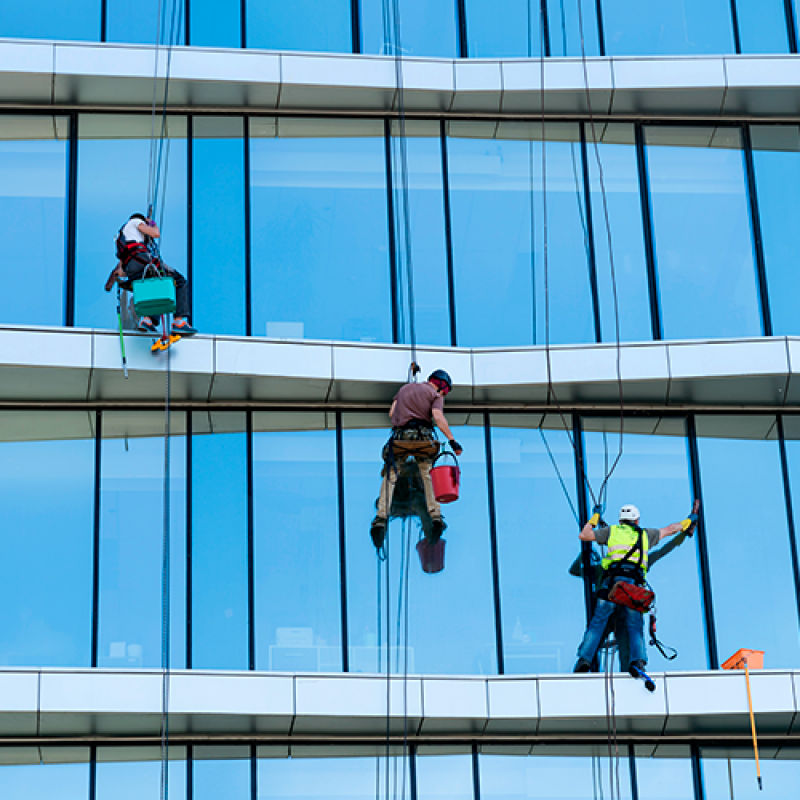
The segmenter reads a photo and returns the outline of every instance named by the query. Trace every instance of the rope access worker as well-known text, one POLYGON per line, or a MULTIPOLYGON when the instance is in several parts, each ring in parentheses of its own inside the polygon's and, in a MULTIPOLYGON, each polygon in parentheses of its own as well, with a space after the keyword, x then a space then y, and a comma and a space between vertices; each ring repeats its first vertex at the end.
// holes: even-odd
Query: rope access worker
POLYGON ((384 465, 382 472, 383 479, 377 503, 377 513, 372 522, 370 534, 376 548, 381 549, 385 538, 387 522, 391 512, 393 496, 398 475, 395 459, 396 449, 402 458, 413 457, 417 463, 424 488, 427 510, 432 520, 432 540, 438 541, 446 527, 439 504, 435 497, 430 472, 438 447, 433 426, 440 428, 456 455, 462 454, 462 448, 454 438, 443 412, 444 398, 452 389, 452 381, 448 373, 440 369, 432 372, 425 383, 407 383, 398 391, 391 405, 389 413, 392 423, 392 434, 383 451, 384 465))
MULTIPOLYGON (((160 271, 164 271, 175 280, 176 296, 176 308, 170 332, 185 337, 194 335, 197 331, 189 322, 188 283, 182 274, 163 263, 148 247, 149 240, 160 238, 160 229, 153 220, 148 220, 143 214, 134 213, 120 230, 116 239, 116 249, 119 262, 107 280, 105 290, 110 291, 115 282, 126 283, 143 278, 148 267, 154 267, 160 271)), ((146 316, 140 319, 138 329, 144 332, 156 332, 159 319, 146 316)))
POLYGON ((608 552, 601 564, 605 573, 597 593, 597 605, 577 652, 577 661, 573 671, 577 673, 590 672, 592 660, 605 635, 607 622, 618 608, 621 612, 627 629, 629 644, 629 655, 628 672, 635 677, 639 677, 647 662, 644 639, 644 619, 642 613, 626 606, 621 606, 607 599, 610 591, 617 582, 634 584, 640 586, 644 584, 648 565, 648 551, 663 539, 688 529, 697 522, 694 512, 686 521, 674 523, 662 529, 648 528, 643 529, 639 525, 640 513, 637 507, 625 504, 619 511, 619 524, 608 527, 596 527, 601 517, 597 509, 578 536, 581 541, 607 544, 608 552))

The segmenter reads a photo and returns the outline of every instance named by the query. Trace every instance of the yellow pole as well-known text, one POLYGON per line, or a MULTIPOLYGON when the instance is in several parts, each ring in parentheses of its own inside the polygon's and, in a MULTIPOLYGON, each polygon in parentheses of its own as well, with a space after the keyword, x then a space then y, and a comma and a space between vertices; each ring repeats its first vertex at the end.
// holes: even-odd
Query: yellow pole
POLYGON ((758 750, 756 730, 754 716, 751 693, 751 689, 749 675, 749 671, 746 657, 744 657, 744 663, 749 711, 754 750, 759 790, 763 790, 762 779, 760 771, 760 766, 758 750))

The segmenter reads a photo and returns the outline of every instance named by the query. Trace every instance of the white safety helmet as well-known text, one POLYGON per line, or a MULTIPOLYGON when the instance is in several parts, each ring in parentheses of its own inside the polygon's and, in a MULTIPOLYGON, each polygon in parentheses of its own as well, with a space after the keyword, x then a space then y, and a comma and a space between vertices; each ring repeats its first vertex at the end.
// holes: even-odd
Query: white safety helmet
POLYGON ((622 506, 619 512, 619 522, 637 522, 640 518, 640 514, 639 510, 636 506, 628 504, 622 506))

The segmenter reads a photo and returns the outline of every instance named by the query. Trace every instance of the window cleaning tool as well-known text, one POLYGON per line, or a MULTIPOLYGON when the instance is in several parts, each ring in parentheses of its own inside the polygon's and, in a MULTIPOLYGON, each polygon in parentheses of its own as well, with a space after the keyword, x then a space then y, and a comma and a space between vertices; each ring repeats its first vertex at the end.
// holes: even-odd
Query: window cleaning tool
POLYGON ((763 790, 762 780, 760 769, 756 729, 753 709, 749 673, 749 665, 756 669, 763 669, 763 663, 764 651, 741 648, 723 663, 722 668, 727 670, 744 669, 746 681, 748 704, 753 742, 758 784, 759 790, 763 790))

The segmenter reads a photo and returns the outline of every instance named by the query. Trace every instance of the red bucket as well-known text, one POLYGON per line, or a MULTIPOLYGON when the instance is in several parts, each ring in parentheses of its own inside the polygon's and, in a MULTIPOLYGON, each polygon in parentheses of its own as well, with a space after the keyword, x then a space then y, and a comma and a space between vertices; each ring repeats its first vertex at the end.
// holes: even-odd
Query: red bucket
POLYGON ((417 543, 416 547, 423 572, 430 574, 438 573, 444 569, 445 545, 445 540, 441 538, 435 543, 431 544, 425 537, 417 543))
POLYGON ((434 493, 437 501, 441 503, 448 503, 456 501, 459 497, 460 475, 460 470, 455 455, 449 452, 442 452, 437 458, 430 472, 434 493), (445 465, 435 466, 436 461, 446 455, 453 458, 455 465, 445 465))

